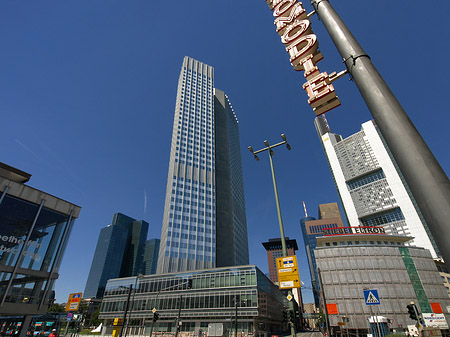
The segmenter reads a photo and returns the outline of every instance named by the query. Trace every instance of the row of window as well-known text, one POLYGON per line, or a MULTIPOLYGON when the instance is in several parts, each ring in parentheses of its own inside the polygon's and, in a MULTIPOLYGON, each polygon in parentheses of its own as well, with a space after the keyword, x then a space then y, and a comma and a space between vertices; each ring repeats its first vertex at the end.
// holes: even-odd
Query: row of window
POLYGON ((396 208, 393 210, 387 211, 380 214, 378 214, 366 217, 362 219, 360 219, 362 225, 365 226, 381 226, 385 224, 397 221, 404 220, 404 217, 402 212, 400 208, 396 208))
MULTIPOLYGON (((238 303, 239 308, 246 307, 256 307, 257 305, 258 298, 256 290, 242 294, 236 294, 232 292, 224 293, 220 293, 189 294, 183 295, 182 302, 183 310, 196 309, 235 309, 235 303, 238 303)), ((147 298, 145 299, 137 298, 133 301, 135 305, 130 309, 133 311, 147 311, 157 307, 160 310, 174 310, 179 308, 179 297, 171 296, 160 296, 156 302, 156 298, 147 298)), ((101 312, 103 313, 123 311, 126 301, 122 300, 123 301, 106 301, 102 303, 101 312)))
POLYGON ((358 179, 348 182, 347 183, 348 186, 350 190, 366 185, 375 181, 377 181, 385 178, 384 172, 380 168, 378 171, 370 173, 358 178, 358 179))

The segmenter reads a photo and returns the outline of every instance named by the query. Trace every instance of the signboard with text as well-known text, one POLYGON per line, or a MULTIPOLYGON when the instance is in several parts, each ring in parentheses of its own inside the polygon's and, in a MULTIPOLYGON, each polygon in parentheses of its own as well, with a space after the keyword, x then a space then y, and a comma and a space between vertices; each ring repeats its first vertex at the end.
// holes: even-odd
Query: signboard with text
POLYGON ((428 327, 434 327, 442 329, 447 329, 449 328, 445 318, 444 314, 430 313, 422 313, 423 318, 425 322, 425 326, 428 327))
POLYGON ((282 289, 300 288, 301 287, 296 256, 281 257, 276 259, 277 270, 278 274, 279 288, 282 289))
POLYGON ((333 73, 329 75, 325 72, 321 72, 316 64, 324 58, 318 47, 318 41, 317 36, 313 33, 308 14, 301 3, 294 0, 266 0, 266 1, 273 13, 276 30, 290 57, 291 64, 296 71, 302 71, 306 81, 302 86, 308 96, 308 103, 311 107, 317 116, 337 107, 341 104, 332 84, 331 83, 335 77, 333 73))
POLYGON ((82 293, 73 293, 69 295, 69 298, 66 306, 65 311, 74 311, 78 310, 82 296, 82 293))

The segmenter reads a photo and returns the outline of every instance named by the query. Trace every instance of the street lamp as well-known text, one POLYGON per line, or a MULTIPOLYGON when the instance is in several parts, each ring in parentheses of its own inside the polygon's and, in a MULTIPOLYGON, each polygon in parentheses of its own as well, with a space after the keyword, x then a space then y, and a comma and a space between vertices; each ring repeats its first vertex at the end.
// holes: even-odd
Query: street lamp
MULTIPOLYGON (((234 325, 234 331, 235 337, 237 337, 237 319, 238 307, 237 303, 238 303, 236 295, 234 295, 234 325)), ((240 305, 242 308, 242 302, 244 302, 246 306, 247 304, 247 299, 245 298, 240 301, 241 305, 240 305)))
MULTIPOLYGON (((139 273, 136 276, 134 284, 134 289, 133 296, 131 302, 131 307, 130 312, 128 318, 126 318, 126 324, 124 336, 125 337, 127 336, 127 334, 129 322, 130 319, 132 314, 133 308, 135 301, 135 297, 137 290, 137 283, 138 279, 141 279, 145 276, 139 273)), ((128 299, 129 301, 129 298, 128 299)), ((126 316, 126 313, 125 314, 126 316)))
MULTIPOLYGON (((285 134, 280 134, 283 141, 271 146, 267 140, 264 141, 265 147, 255 152, 251 146, 248 147, 249 151, 253 154, 256 161, 259 161, 257 154, 264 151, 268 151, 274 189, 276 203, 278 216, 281 239, 282 247, 282 252, 284 257, 288 256, 286 245, 284 230, 281 212, 276 181, 273 162, 272 158, 274 154, 272 149, 279 146, 286 144, 287 149, 291 151, 291 147, 288 143, 285 134)), ((295 337, 295 323, 290 321, 291 333, 295 337)), ((292 301, 289 301, 289 310, 294 314, 294 305, 292 301)), ((289 290, 288 293, 293 298, 292 290, 289 290)))

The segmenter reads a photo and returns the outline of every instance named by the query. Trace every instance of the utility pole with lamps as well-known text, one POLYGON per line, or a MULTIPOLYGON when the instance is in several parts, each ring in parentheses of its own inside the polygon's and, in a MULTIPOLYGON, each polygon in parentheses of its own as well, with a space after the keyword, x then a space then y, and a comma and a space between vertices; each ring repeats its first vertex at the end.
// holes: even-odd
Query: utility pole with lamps
MULTIPOLYGON (((268 150, 273 183, 278 216, 282 248, 283 258, 288 256, 286 245, 284 230, 279 199, 276 181, 273 162, 272 157, 274 155, 273 148, 286 144, 287 149, 291 151, 291 147, 288 143, 285 134, 280 134, 283 141, 273 145, 269 145, 269 143, 266 139, 264 142, 265 146, 266 147, 256 151, 255 152, 251 146, 248 147, 249 151, 253 154, 256 161, 259 161, 257 154, 268 150)), ((295 321, 290 320, 290 324, 291 332, 292 336, 295 336, 295 321)), ((289 310, 295 317, 294 303, 289 299, 289 310)), ((288 290, 288 297, 293 298, 292 289, 288 290)))

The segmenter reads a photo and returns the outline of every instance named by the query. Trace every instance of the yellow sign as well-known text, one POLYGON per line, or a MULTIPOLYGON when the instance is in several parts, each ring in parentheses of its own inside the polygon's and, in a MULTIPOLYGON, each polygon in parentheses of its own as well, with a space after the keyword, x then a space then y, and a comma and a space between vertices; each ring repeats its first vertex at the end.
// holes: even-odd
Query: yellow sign
POLYGON ((74 294, 70 294, 69 297, 68 301, 66 305, 65 311, 74 311, 78 310, 82 296, 82 293, 72 293, 74 294))
POLYGON ((114 326, 121 325, 122 325, 123 321, 123 318, 114 318, 113 324, 114 326))
POLYGON ((276 262, 277 266, 279 286, 280 289, 284 289, 299 288, 301 287, 296 256, 292 256, 277 258, 276 262))

